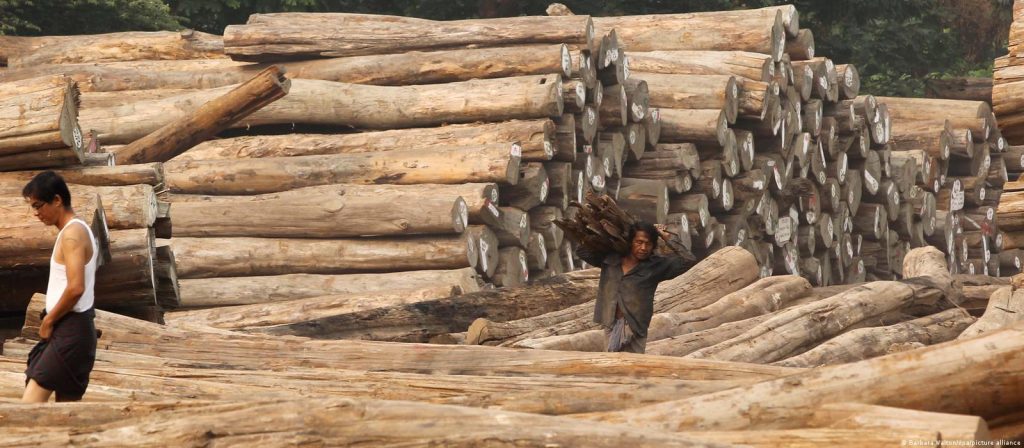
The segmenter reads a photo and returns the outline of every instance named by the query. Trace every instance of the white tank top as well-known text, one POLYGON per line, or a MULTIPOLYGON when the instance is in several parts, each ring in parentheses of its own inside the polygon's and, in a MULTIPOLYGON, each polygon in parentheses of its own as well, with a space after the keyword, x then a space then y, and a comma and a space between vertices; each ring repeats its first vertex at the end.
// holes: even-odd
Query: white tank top
POLYGON ((68 280, 65 265, 56 262, 55 255, 60 243, 60 239, 65 229, 73 223, 77 222, 86 227, 86 231, 89 236, 93 250, 91 258, 84 268, 84 292, 71 311, 76 312, 85 312, 94 306, 94 289, 98 258, 98 247, 95 237, 87 224, 78 217, 68 222, 58 235, 53 252, 51 256, 49 277, 46 295, 46 312, 49 313, 57 305, 67 286, 68 280))

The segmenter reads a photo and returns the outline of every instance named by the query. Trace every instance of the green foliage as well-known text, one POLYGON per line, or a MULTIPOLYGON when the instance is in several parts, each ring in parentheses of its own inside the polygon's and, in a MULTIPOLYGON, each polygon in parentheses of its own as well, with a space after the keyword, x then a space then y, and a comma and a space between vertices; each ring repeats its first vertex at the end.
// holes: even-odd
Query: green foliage
POLYGON ((0 0, 0 34, 25 35, 60 35, 93 34, 131 30, 144 31, 181 29, 181 25, 176 17, 172 15, 169 6, 158 0, 0 0))
MULTIPOLYGON (((991 73, 993 59, 1004 51, 1012 6, 1012 0, 792 0, 800 12, 801 26, 813 30, 817 54, 827 56, 839 63, 855 63, 862 77, 862 91, 882 95, 919 96, 923 94, 925 79, 991 73)), ((228 24, 244 23, 251 13, 310 11, 388 14, 443 20, 524 15, 543 15, 551 0, 170 0, 163 2, 156 0, 0 0, 0 34, 82 34, 134 30, 178 29, 184 26, 220 35, 228 24)), ((599 16, 693 12, 761 7, 786 3, 776 0, 561 0, 576 13, 599 16)))

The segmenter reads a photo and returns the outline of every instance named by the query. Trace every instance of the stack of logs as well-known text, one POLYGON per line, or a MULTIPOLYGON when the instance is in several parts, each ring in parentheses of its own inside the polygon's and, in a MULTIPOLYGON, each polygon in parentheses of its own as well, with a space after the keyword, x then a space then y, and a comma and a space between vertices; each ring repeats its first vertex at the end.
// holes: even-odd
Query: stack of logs
MULTIPOLYGON (((791 274, 806 276, 815 286, 899 278, 903 255, 911 248, 933 244, 948 253, 951 271, 999 275, 1001 265, 1017 273, 1020 265, 999 259, 1002 238, 996 227, 993 210, 1007 176, 1002 153, 1007 148, 988 105, 983 102, 886 98, 860 95, 857 69, 815 55, 812 32, 799 28, 798 12, 791 5, 754 10, 712 13, 594 18, 599 30, 612 30, 627 54, 631 80, 647 82, 651 107, 660 109, 660 145, 623 169, 626 178, 661 179, 669 186, 667 222, 689 232, 693 251, 704 256, 726 245, 740 245, 756 255, 762 275, 791 274), (715 39, 718 32, 742 37, 734 39, 715 39), (694 28, 701 30, 701 39, 692 38, 694 28)), ((624 178, 628 186, 639 182, 624 178)))
POLYGON ((1024 66, 1021 62, 1021 41, 1024 36, 1024 1, 1015 1, 1013 5, 1013 21, 1010 29, 1008 50, 1010 54, 996 59, 993 80, 992 101, 993 109, 1000 122, 1000 126, 1009 145, 1003 155, 1003 163, 1009 174, 1009 181, 1004 186, 1003 193, 998 205, 997 216, 1003 231, 1002 246, 1004 252, 999 255, 1000 263, 1004 268, 1001 274, 1020 272, 1024 249, 1024 186, 1018 179, 1024 168, 1024 106, 1020 101, 1021 91, 1024 87, 1024 66))
MULTIPOLYGON (((398 445, 645 446, 889 446, 917 439, 923 443, 966 444, 976 440, 1019 440, 1024 434, 1019 403, 1024 402, 1021 317, 1024 292, 1008 285, 998 287, 989 308, 979 320, 950 305, 972 294, 949 274, 942 254, 933 248, 914 249, 905 258, 907 280, 874 282, 859 286, 811 288, 805 278, 786 276, 757 280, 753 255, 732 247, 707 258, 691 272, 666 284, 659 300, 674 303, 681 325, 715 327, 719 334, 701 331, 652 343, 652 350, 666 356, 503 349, 495 347, 381 343, 372 341, 320 341, 217 330, 185 318, 163 327, 99 311, 95 325, 104 332, 86 401, 48 406, 0 405, 0 416, 6 424, 0 440, 4 445, 117 444, 128 438, 147 445, 190 444, 197 440, 236 445, 289 446, 297 443, 398 445), (882 322, 905 313, 921 317, 891 326, 882 322), (715 344, 729 330, 737 335, 715 344), (774 303, 783 310, 756 309, 774 303)), ((23 360, 37 337, 39 320, 27 319, 21 338, 5 341, 0 361, 0 400, 15 401, 22 394, 23 360)), ((531 286, 501 289, 484 306, 512 309, 524 303, 552 310, 548 288, 531 286)), ((563 292, 593 293, 597 278, 571 280, 563 273, 563 292)), ((29 310, 38 310, 44 301, 39 294, 29 310)))
POLYGON ((173 248, 180 293, 177 306, 189 309, 392 290, 416 300, 477 291, 482 285, 517 286, 581 267, 572 244, 552 222, 576 212, 569 204, 591 191, 612 195, 624 209, 645 220, 667 224, 698 257, 735 244, 756 255, 759 275, 799 274, 817 286, 899 278, 906 250, 931 243, 948 253, 951 271, 988 273, 1019 264, 996 255, 1003 242, 991 211, 1005 177, 1004 146, 988 110, 965 101, 882 99, 860 94, 856 68, 815 55, 811 31, 800 28, 797 9, 789 5, 754 10, 600 18, 566 15, 441 22, 399 17, 343 14, 263 14, 227 28, 223 38, 193 32, 92 36, 81 40, 0 37, 9 68, 0 72, 0 81, 11 83, 56 74, 71 78, 81 91, 80 121, 113 156, 277 62, 294 78, 287 96, 233 123, 222 139, 203 142, 160 166, 159 200, 174 204, 174 238, 156 243, 173 248), (144 50, 117 53, 126 36, 144 50))
MULTIPOLYGON (((95 297, 98 308, 157 322, 161 321, 162 310, 179 306, 179 298, 173 254, 168 246, 159 244, 157 238, 167 238, 170 231, 169 204, 157 199, 156 193, 162 184, 162 171, 157 163, 120 167, 81 167, 56 170, 67 180, 72 194, 71 203, 77 215, 92 221, 92 228, 100 243, 103 256, 97 274, 95 297)), ((33 211, 21 196, 21 189, 38 171, 0 172, 0 188, 3 235, 0 240, 0 310, 7 313, 22 312, 34 292, 45 291, 57 228, 44 226, 33 215, 33 211)))
POLYGON ((1011 145, 1024 145, 1024 104, 1021 99, 1024 95, 1024 45, 1024 1, 1016 0, 1013 3, 1013 20, 1009 30, 1008 43, 1008 54, 998 58, 994 61, 993 84, 991 98, 994 111, 999 119, 1005 137, 1011 145))

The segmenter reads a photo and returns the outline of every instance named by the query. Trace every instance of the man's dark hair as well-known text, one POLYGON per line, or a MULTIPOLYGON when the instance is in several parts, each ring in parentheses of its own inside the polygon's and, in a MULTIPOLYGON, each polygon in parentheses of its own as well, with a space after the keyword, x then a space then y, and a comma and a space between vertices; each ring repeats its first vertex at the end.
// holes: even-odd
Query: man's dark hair
POLYGON ((23 197, 36 199, 50 204, 57 196, 61 197, 64 208, 70 210, 72 206, 70 192, 66 183, 62 177, 53 171, 47 170, 37 175, 30 181, 25 186, 22 191, 23 197))
POLYGON ((628 240, 631 245, 637 232, 640 231, 646 233, 652 242, 652 250, 656 250, 658 246, 658 242, 660 234, 657 229, 653 224, 643 221, 638 221, 629 229, 628 240))

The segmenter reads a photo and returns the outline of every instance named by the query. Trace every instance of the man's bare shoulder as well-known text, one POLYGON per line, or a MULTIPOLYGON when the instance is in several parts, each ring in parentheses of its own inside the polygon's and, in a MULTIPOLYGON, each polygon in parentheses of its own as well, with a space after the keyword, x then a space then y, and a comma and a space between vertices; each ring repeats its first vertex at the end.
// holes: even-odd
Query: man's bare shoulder
POLYGON ((88 242, 89 238, 88 232, 92 231, 78 221, 65 228, 62 234, 62 240, 66 241, 71 240, 79 241, 84 240, 88 242))

